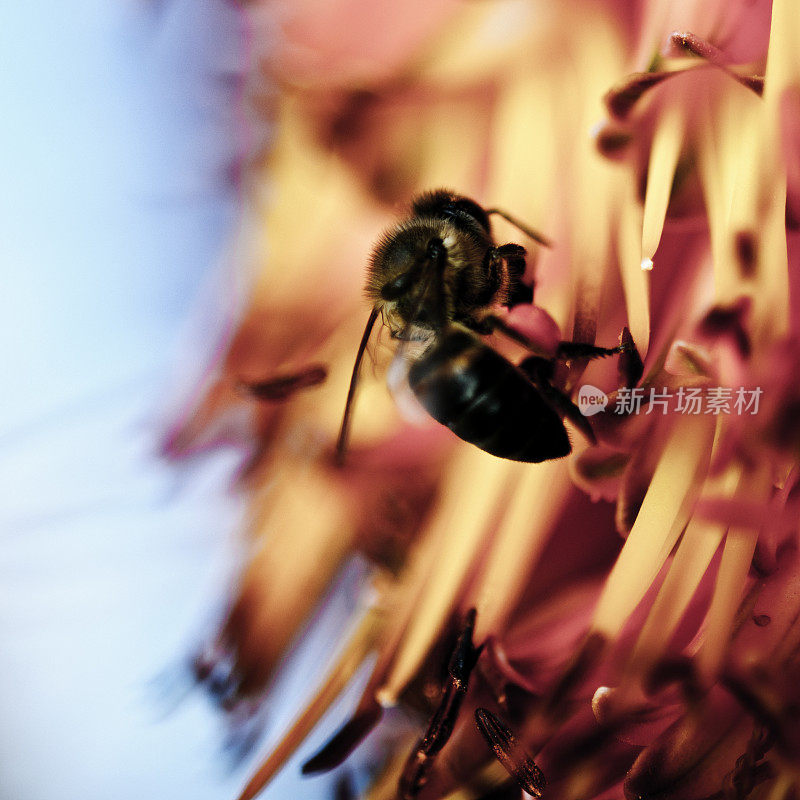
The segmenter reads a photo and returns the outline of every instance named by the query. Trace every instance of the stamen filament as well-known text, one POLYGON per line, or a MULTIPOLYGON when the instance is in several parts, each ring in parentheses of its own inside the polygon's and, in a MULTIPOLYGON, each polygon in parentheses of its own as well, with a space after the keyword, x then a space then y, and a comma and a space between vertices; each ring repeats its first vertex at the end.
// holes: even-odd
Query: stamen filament
POLYGON ((699 144, 698 162, 709 225, 714 272, 715 295, 719 303, 726 304, 734 301, 740 289, 738 268, 732 263, 729 248, 732 238, 729 228, 731 193, 726 188, 734 183, 732 172, 736 164, 723 153, 724 146, 721 140, 726 134, 716 132, 715 121, 710 110, 707 106, 704 110, 704 117, 699 144))
MULTIPOLYGON (((726 532, 725 526, 712 524, 693 518, 684 533, 668 573, 639 636, 629 662, 630 671, 645 677, 647 671, 663 653, 688 606, 726 532)), ((740 470, 731 468, 721 478, 707 483, 703 493, 730 495, 734 493, 740 478, 740 470)))
POLYGON ((326 712, 344 690, 371 650, 378 630, 377 611, 372 610, 367 613, 355 630, 335 664, 330 669, 324 682, 285 735, 251 778, 239 796, 237 800, 251 800, 259 794, 297 749, 326 712))
POLYGON ((686 416, 677 421, 657 467, 633 527, 606 583, 596 609, 592 628, 610 638, 616 636, 655 578, 686 523, 687 503, 693 503, 693 493, 707 467, 714 426, 707 417, 686 416))
POLYGON ((650 333, 650 272, 641 268, 642 217, 632 180, 626 190, 622 192, 618 235, 619 265, 625 299, 629 330, 643 359, 649 347, 650 333))
POLYGON ((760 338, 770 341, 788 331, 788 304, 789 290, 785 219, 786 197, 786 170, 781 158, 781 106, 785 92, 794 86, 800 85, 800 35, 797 24, 797 8, 793 0, 773 0, 772 13, 765 82, 761 137, 761 185, 758 199, 762 218, 760 222, 762 236, 758 259, 759 285, 755 294, 760 301, 759 306, 767 312, 761 322, 760 338))
POLYGON ((411 600, 415 611, 401 642, 385 682, 376 695, 382 705, 391 705, 415 674, 454 606, 459 592, 480 550, 485 544, 485 532, 490 526, 499 501, 520 469, 520 464, 489 456, 473 447, 461 449, 442 488, 442 498, 426 533, 440 544, 431 561, 431 570, 418 596, 411 600))
POLYGON ((671 637, 680 621, 725 534, 725 527, 717 525, 710 525, 692 519, 684 534, 664 583, 660 590, 646 623, 643 627, 631 658, 631 670, 643 675, 665 650, 671 637))
POLYGON ((649 260, 651 263, 659 243, 662 232, 686 125, 684 108, 679 102, 673 102, 667 106, 655 132, 650 155, 643 220, 641 261, 649 260))
POLYGON ((478 613, 476 638, 479 642, 491 631, 500 630, 523 590, 544 547, 554 519, 560 512, 570 484, 565 461, 550 461, 524 470, 519 483, 514 491, 492 547, 487 555, 487 562, 480 575, 474 595, 478 613))
POLYGON ((746 577, 749 570, 759 532, 755 529, 730 528, 726 538, 711 604, 706 616, 703 643, 697 655, 696 666, 702 682, 706 684, 710 683, 718 673, 728 646, 731 632, 736 614, 740 604, 746 577))

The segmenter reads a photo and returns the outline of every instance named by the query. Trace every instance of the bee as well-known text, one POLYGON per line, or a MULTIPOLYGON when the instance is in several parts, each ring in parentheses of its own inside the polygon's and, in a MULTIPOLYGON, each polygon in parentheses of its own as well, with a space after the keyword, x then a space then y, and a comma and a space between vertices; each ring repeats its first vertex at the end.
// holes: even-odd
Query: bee
POLYGON ((465 196, 441 189, 414 198, 410 214, 384 233, 374 248, 368 269, 366 293, 373 306, 357 352, 336 449, 339 464, 344 460, 360 364, 372 329, 379 316, 401 346, 414 341, 422 352, 411 363, 407 374, 410 389, 429 414, 463 440, 495 456, 523 462, 540 462, 567 456, 572 447, 562 418, 567 417, 593 442, 593 431, 575 404, 552 383, 556 360, 597 358, 633 350, 631 340, 611 349, 575 342, 561 342, 554 357, 544 357, 528 339, 506 324, 497 311, 533 301, 533 287, 524 282, 527 250, 517 243, 496 244, 491 232, 490 215, 501 216, 529 238, 548 247, 550 241, 503 210, 485 208, 465 196), (482 338, 498 331, 534 353, 516 365, 482 338))

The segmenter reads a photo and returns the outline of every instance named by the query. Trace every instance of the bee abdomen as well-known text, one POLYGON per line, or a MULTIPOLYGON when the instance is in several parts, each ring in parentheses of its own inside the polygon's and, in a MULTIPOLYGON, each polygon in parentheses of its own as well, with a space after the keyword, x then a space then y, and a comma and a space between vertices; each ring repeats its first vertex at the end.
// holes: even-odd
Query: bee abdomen
POLYGON ((413 391, 428 412, 462 439, 496 456, 527 462, 538 462, 564 456, 570 452, 571 446, 561 419, 520 369, 475 336, 464 330, 450 330, 409 369, 409 382, 413 391))

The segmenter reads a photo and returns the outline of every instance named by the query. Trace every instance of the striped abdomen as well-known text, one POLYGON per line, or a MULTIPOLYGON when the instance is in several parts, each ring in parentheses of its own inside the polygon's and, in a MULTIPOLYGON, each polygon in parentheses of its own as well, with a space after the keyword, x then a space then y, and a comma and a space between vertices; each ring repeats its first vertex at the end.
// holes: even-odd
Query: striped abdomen
POLYGON ((521 370, 476 336, 462 329, 452 328, 436 341, 409 370, 409 385, 428 413, 462 439, 493 455, 523 462, 539 462, 568 455, 571 447, 565 428, 559 416, 521 370))

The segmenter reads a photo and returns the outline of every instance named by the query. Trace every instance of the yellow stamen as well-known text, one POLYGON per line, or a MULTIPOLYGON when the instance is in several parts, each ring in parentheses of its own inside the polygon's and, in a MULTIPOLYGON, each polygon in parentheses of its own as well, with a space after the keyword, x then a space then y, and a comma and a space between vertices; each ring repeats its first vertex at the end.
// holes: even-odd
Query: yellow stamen
POLYGON ((620 53, 616 30, 611 30, 599 16, 585 31, 580 40, 580 57, 575 58, 575 74, 562 75, 560 97, 554 98, 554 106, 559 109, 561 118, 557 123, 557 131, 575 129, 574 141, 560 143, 562 148, 569 147, 569 173, 563 177, 570 186, 563 199, 569 204, 571 265, 574 277, 572 295, 573 339, 588 342, 595 340, 611 245, 613 198, 618 189, 622 177, 617 169, 597 152, 596 144, 591 132, 599 116, 603 114, 602 96, 606 87, 615 79, 622 67, 621 61, 609 58, 609 53, 620 53))
POLYGON ((635 196, 635 190, 632 179, 620 199, 618 243, 621 276, 625 299, 629 329, 641 356, 644 357, 649 346, 650 330, 649 285, 649 272, 641 269, 641 248, 642 214, 635 196))
POLYGON ((329 585, 352 546, 354 531, 351 521, 352 509, 344 496, 331 490, 326 470, 292 461, 288 455, 283 462, 284 471, 272 492, 269 487, 257 494, 249 527, 258 545, 258 549, 242 578, 241 595, 250 598, 257 597, 256 611, 249 622, 248 633, 240 644, 240 657, 256 660, 268 671, 269 666, 276 663, 329 585))
POLYGON ((773 0, 772 14, 763 103, 763 126, 761 132, 761 182, 758 203, 762 217, 759 228, 761 235, 758 257, 759 284, 755 292, 759 314, 759 329, 755 338, 765 342, 771 341, 788 331, 788 281, 785 220, 786 175, 781 156, 782 146, 780 125, 782 100, 786 91, 800 86, 800 29, 797 23, 797 9, 794 0, 773 0))
POLYGON ((686 416, 677 421, 657 467, 633 527, 605 585, 594 615, 593 629, 610 638, 616 636, 657 575, 687 521, 694 493, 707 466, 714 428, 708 417, 686 416))
POLYGON ((658 246, 662 233, 676 169, 685 131, 685 113, 683 104, 677 101, 668 103, 654 134, 650 156, 642 228, 641 263, 643 269, 652 269, 652 260, 658 246))
POLYGON ((485 544, 485 535, 500 500, 521 468, 520 464, 492 457, 474 447, 462 447, 452 466, 442 488, 442 499, 425 534, 438 542, 437 552, 433 556, 426 582, 418 595, 408 599, 414 608, 414 614, 403 637, 385 683, 376 695, 380 703, 393 706, 399 695, 414 676, 454 607, 458 594, 480 550, 485 544))
POLYGON ((737 169, 732 194, 730 214, 730 227, 734 235, 740 231, 757 230, 757 210, 761 162, 760 144, 763 109, 763 101, 746 102, 752 98, 742 98, 736 120, 730 119, 725 121, 735 133, 740 145, 737 153, 732 156, 736 161, 737 169))
POLYGON ((556 184, 557 144, 555 127, 549 119, 542 119, 536 109, 552 107, 554 87, 542 78, 539 70, 521 73, 502 88, 492 123, 493 127, 491 159, 493 168, 487 193, 492 205, 515 210, 515 215, 538 229, 550 233, 550 208, 543 202, 552 196, 556 184), (532 193, 529 186, 519 180, 520 173, 535 176, 537 191, 532 193))
POLYGON ((785 179, 776 183, 761 221, 758 255, 758 282, 755 294, 754 312, 755 322, 754 343, 758 346, 763 346, 778 339, 787 333, 789 325, 789 283, 785 220, 786 186, 785 179))
MULTIPOLYGON (((684 533, 666 578, 639 636, 632 655, 630 669, 642 676, 664 652, 725 534, 725 526, 712 524, 693 518, 684 533)), ((720 479, 709 481, 704 491, 711 495, 731 496, 740 480, 739 470, 732 468, 720 479)))
POLYGON ((300 715, 250 780, 239 796, 237 800, 252 800, 267 784, 288 760, 302 743, 324 714, 344 690, 372 648, 379 627, 378 612, 371 610, 364 617, 353 633, 337 661, 328 672, 326 679, 300 715))
POLYGON ((745 581, 752 559, 758 534, 757 530, 750 529, 732 528, 727 535, 711 604, 706 617, 703 643, 698 653, 696 662, 699 675, 704 683, 710 683, 718 672, 727 649, 734 620, 740 604, 745 581))
POLYGON ((699 143, 698 160, 709 222, 714 268, 715 293, 717 302, 728 305, 743 294, 741 265, 736 250, 736 237, 742 231, 761 230, 764 221, 758 219, 757 201, 759 176, 764 170, 760 119, 763 113, 763 102, 745 89, 729 82, 721 93, 714 91, 714 82, 706 85, 704 117, 699 143))
POLYGON ((560 460, 525 468, 487 557, 487 562, 481 573, 474 595, 477 613, 475 640, 479 643, 488 632, 501 630, 504 622, 527 584, 534 566, 546 543, 554 521, 560 512, 570 487, 566 461, 560 460))
MULTIPOLYGON (((724 304, 733 302, 739 290, 739 275, 738 268, 730 263, 730 254, 726 247, 731 240, 729 226, 731 194, 726 191, 726 185, 729 181, 734 164, 731 160, 723 158, 719 138, 723 134, 719 134, 716 129, 718 124, 710 106, 706 105, 702 112, 704 117, 700 135, 698 159, 709 227, 714 268, 715 292, 717 299, 724 304)), ((704 96, 703 102, 708 103, 708 98, 704 96)))
POLYGON ((772 125, 777 128, 780 101, 787 87, 800 85, 800 28, 798 24, 796 0, 773 0, 770 36, 765 79, 764 101, 772 125))

